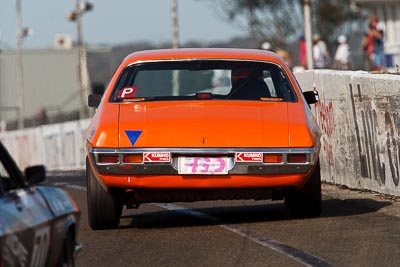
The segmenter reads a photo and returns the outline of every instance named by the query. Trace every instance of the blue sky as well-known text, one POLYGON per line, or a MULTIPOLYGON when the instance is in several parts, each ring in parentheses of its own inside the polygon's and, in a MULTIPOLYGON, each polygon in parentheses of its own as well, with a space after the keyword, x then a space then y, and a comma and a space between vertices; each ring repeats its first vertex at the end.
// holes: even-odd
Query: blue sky
MULTIPOLYGON (((170 0, 90 0, 94 5, 94 9, 83 16, 83 32, 85 42, 92 46, 103 44, 112 45, 140 41, 150 41, 156 43, 167 42, 171 41, 171 33, 170 0)), ((217 0, 178 0, 179 30, 180 43, 194 40, 206 43, 227 40, 236 36, 244 36, 248 34, 243 26, 238 22, 233 23, 221 18, 223 14, 217 0)), ((52 47, 56 33, 69 34, 75 41, 76 31, 75 23, 69 22, 66 18, 66 14, 75 8, 76 0, 22 0, 22 26, 33 28, 33 35, 24 39, 24 48, 35 48, 52 47)), ((14 48, 16 44, 16 9, 15 0, 0 0, 0 48, 14 48)))

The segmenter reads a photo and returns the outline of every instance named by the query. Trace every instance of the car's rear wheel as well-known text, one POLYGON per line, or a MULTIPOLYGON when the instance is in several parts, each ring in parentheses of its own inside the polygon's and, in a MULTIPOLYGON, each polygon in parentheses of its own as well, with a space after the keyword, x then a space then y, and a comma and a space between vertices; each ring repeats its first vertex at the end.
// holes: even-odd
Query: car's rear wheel
POLYGON ((317 216, 321 213, 322 209, 321 181, 320 168, 319 162, 318 162, 311 176, 304 186, 300 191, 295 191, 288 194, 285 198, 285 203, 292 213, 297 216, 317 216))
POLYGON ((86 164, 87 192, 88 217, 90 226, 93 230, 106 229, 110 229, 118 227, 123 207, 123 204, 119 200, 103 187, 97 179, 92 170, 87 159, 86 164))

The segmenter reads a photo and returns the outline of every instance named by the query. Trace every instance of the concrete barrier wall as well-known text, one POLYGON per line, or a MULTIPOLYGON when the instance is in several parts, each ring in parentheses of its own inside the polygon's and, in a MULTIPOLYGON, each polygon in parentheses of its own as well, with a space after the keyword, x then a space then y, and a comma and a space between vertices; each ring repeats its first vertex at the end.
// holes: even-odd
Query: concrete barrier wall
MULTIPOLYGON (((350 71, 342 72, 330 70, 317 70, 295 73, 303 91, 317 89, 320 95, 320 101, 312 109, 323 133, 321 140, 322 146, 320 158, 322 179, 329 182, 354 188, 371 190, 392 195, 400 196, 400 142, 399 138, 400 132, 400 76, 384 74, 370 74, 350 71)), ((85 168, 85 153, 84 132, 90 120, 83 120, 61 124, 49 125, 22 131, 0 132, 0 139, 17 161, 22 168, 36 164, 45 164, 48 170, 76 170, 85 168)))
POLYGON ((77 170, 85 168, 85 149, 84 134, 90 120, 83 120, 43 126, 35 128, 18 131, 0 132, 0 140, 8 149, 10 153, 14 158, 22 169, 28 166, 39 164, 44 164, 48 170, 77 170))
POLYGON ((320 159, 323 180, 334 183, 360 189, 366 189, 392 195, 400 196, 399 178, 400 174, 400 144, 399 140, 400 114, 399 106, 400 102, 400 75, 370 74, 359 72, 342 72, 327 70, 318 70, 297 73, 296 76, 304 91, 315 89, 320 93, 320 102, 312 108, 323 133, 321 140, 322 144, 320 159))

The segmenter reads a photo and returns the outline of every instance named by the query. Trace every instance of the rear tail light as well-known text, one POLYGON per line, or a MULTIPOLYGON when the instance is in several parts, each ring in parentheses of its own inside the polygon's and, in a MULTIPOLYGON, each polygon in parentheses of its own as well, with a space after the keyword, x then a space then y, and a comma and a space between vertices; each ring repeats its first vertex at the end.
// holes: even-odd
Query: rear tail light
POLYGON ((283 155, 281 154, 264 154, 263 157, 263 162, 266 163, 282 163, 283 161, 283 155))
POLYGON ((304 163, 308 162, 307 155, 308 154, 289 154, 288 153, 287 158, 288 163, 304 163))
POLYGON ((123 156, 123 159, 124 163, 142 163, 143 161, 143 155, 140 153, 136 154, 128 154, 123 156))
POLYGON ((98 157, 98 163, 119 163, 119 156, 115 154, 99 154, 98 157))

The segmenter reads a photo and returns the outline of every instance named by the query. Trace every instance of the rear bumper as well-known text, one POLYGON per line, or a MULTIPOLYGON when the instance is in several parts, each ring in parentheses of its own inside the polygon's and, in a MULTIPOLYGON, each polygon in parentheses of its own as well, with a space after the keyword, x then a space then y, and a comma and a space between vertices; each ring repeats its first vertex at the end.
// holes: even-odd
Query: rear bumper
POLYGON ((182 148, 133 149, 129 148, 115 149, 93 148, 89 148, 89 156, 92 163, 98 173, 105 175, 109 174, 112 175, 178 175, 178 158, 183 155, 187 156, 194 155, 199 156, 206 155, 209 157, 216 156, 221 157, 221 156, 229 158, 230 164, 228 175, 262 175, 285 174, 305 174, 310 172, 310 170, 315 164, 317 157, 317 149, 313 148, 282 148, 264 149, 250 148, 242 149, 238 148, 226 149, 228 148, 214 149, 182 148), (133 153, 162 153, 167 152, 171 154, 171 158, 170 162, 155 162, 125 163, 122 156, 133 153), (239 162, 235 161, 235 153, 250 153, 256 151, 265 154, 282 154, 282 162, 278 163, 250 162, 239 162), (115 163, 99 163, 99 154, 118 155, 119 160, 115 163), (288 162, 288 154, 306 154, 308 159, 304 162, 298 163, 292 163, 288 162))
POLYGON ((276 175, 235 175, 213 176, 187 175, 109 175, 95 174, 107 188, 119 188, 158 188, 173 189, 180 188, 184 189, 195 188, 205 188, 209 189, 214 188, 249 188, 272 187, 293 187, 300 188, 305 183, 309 176, 309 174, 298 174, 276 175))
POLYGON ((192 149, 173 148, 153 149, 101 149, 89 148, 89 157, 92 168, 96 175, 106 187, 134 188, 163 188, 167 189, 186 188, 186 189, 193 188, 260 188, 283 187, 293 187, 300 188, 306 181, 310 175, 318 158, 318 151, 314 148, 276 149, 192 149), (231 157, 230 168, 227 175, 185 175, 179 174, 177 164, 177 158, 181 155, 204 155, 211 156, 213 155, 231 157), (171 158, 170 162, 157 163, 157 162, 133 164, 123 163, 123 154, 147 152, 153 152, 163 152, 167 151, 171 153, 171 158), (282 163, 244 162, 236 162, 233 155, 237 152, 250 152, 255 150, 264 153, 280 153, 284 156, 282 163), (118 154, 120 160, 116 163, 98 163, 98 154, 118 154), (299 154, 301 153, 307 154, 307 161, 303 163, 289 163, 287 159, 289 154, 299 154))

